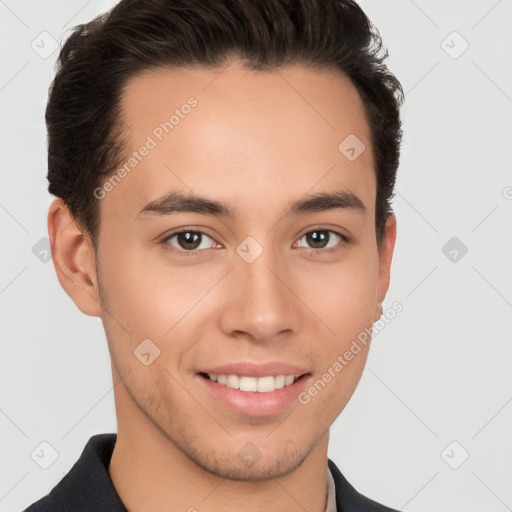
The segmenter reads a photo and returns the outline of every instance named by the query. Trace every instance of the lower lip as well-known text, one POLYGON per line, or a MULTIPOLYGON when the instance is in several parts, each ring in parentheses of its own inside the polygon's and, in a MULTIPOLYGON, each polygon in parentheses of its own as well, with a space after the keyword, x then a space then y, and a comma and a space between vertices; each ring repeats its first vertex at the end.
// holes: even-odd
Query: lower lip
POLYGON ((247 392, 234 389, 224 385, 219 384, 198 373, 196 377, 203 382, 207 390, 211 394, 226 407, 233 412, 249 416, 267 416, 277 414, 296 400, 300 392, 305 388, 310 377, 310 374, 303 375, 293 383, 280 389, 269 392, 247 392))

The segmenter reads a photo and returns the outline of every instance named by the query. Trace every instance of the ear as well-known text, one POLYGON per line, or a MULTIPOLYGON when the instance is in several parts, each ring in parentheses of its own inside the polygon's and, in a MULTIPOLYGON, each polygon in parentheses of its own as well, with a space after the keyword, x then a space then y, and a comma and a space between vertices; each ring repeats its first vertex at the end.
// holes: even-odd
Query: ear
POLYGON ((96 256, 90 237, 82 232, 75 221, 69 209, 60 198, 53 201, 48 211, 48 231, 53 261, 60 284, 82 312, 90 316, 101 316, 101 311, 96 272, 96 256))
MULTIPOLYGON (((389 288, 390 280, 390 271, 394 249, 396 238, 397 229, 396 226, 396 216, 390 215, 387 220, 382 240, 381 251, 379 257, 379 270, 378 293, 377 292, 378 301, 383 301, 389 288)), ((376 305, 374 320, 374 322, 378 321, 382 314, 382 311, 378 305, 376 305)))

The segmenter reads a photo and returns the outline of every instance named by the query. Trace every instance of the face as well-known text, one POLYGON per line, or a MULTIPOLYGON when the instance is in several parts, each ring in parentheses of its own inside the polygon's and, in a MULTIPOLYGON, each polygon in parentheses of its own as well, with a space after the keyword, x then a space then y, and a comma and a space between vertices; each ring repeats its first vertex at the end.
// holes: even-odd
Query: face
POLYGON ((386 296, 394 237, 393 219, 389 222, 381 254, 377 250, 375 231, 376 182, 368 127, 357 91, 346 78, 333 72, 294 67, 274 73, 249 72, 233 61, 225 71, 198 69, 144 73, 128 82, 122 100, 127 139, 126 170, 98 192, 101 218, 97 257, 99 301, 115 374, 124 378, 115 387, 119 430, 130 423, 145 436, 160 434, 194 463, 222 477, 247 480, 282 476, 297 467, 319 444, 352 395, 367 357, 368 343, 348 361, 343 356, 360 334, 380 317, 377 302, 386 296), (351 134, 367 147, 358 157, 338 146, 351 134))

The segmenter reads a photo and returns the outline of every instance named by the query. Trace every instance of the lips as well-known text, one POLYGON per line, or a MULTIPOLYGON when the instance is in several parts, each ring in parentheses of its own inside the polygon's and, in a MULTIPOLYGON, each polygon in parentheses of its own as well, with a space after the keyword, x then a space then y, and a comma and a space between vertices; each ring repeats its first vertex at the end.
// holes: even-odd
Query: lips
POLYGON ((197 376, 203 384, 208 394, 222 405, 235 413, 252 416, 266 416, 278 413, 291 404, 312 376, 307 368, 280 362, 272 362, 261 364, 249 362, 240 362, 201 369, 197 376))

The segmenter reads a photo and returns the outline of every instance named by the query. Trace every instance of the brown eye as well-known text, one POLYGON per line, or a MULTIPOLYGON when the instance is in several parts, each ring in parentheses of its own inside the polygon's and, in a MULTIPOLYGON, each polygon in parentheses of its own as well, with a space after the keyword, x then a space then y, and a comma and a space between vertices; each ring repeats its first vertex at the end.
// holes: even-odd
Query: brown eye
POLYGON ((299 240, 299 245, 308 247, 315 250, 330 249, 336 247, 341 240, 346 240, 346 237, 332 230, 317 229, 304 234, 299 240), (301 241, 305 239, 305 243, 301 241))
POLYGON ((195 251, 199 249, 203 249, 210 248, 212 240, 211 237, 200 231, 186 230, 172 234, 163 241, 179 250, 186 251, 195 251), (208 240, 210 241, 210 245, 208 245, 208 240))

